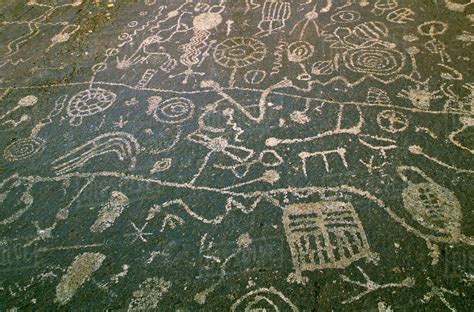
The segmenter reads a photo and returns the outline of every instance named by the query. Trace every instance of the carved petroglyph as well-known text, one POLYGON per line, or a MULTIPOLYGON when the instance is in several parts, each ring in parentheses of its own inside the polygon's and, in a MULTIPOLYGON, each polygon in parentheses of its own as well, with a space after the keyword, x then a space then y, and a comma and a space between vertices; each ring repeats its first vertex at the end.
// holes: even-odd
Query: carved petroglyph
POLYGON ((157 121, 170 124, 178 124, 183 122, 192 117, 194 112, 194 105, 189 99, 183 98, 172 98, 157 104, 153 111, 153 116, 157 121))
POLYGON ((124 208, 129 204, 129 200, 125 194, 118 192, 112 192, 110 198, 106 204, 102 206, 100 210, 97 218, 93 225, 91 225, 90 230, 93 232, 102 232, 108 228, 112 226, 115 221, 121 214, 124 208))
POLYGON ((78 93, 71 98, 67 107, 67 113, 69 117, 72 117, 70 121, 71 125, 78 126, 82 124, 83 118, 97 114, 102 112, 108 109, 114 103, 116 99, 116 95, 109 91, 102 89, 88 89, 78 93))
POLYGON ((157 309, 162 298, 169 290, 172 284, 171 282, 162 278, 154 277, 152 278, 147 278, 132 295, 132 299, 128 307, 128 311, 137 311, 149 309, 157 309))
POLYGON ((237 300, 231 307, 231 311, 241 311, 264 310, 268 310, 275 311, 286 310, 295 312, 299 310, 292 302, 279 291, 272 287, 270 288, 260 288, 252 291, 237 300))
POLYGON ((405 207, 412 215, 415 220, 426 227, 449 236, 456 237, 460 235, 461 207, 457 199, 451 191, 437 184, 418 169, 414 167, 400 167, 399 172, 403 180, 409 183, 402 194, 405 207), (405 174, 405 170, 411 170, 421 175, 427 181, 420 183, 412 183, 405 174))
POLYGON ((374 75, 389 76, 396 74, 403 68, 405 61, 405 56, 400 52, 383 48, 362 48, 360 49, 350 50, 343 54, 344 64, 349 70, 360 73, 365 73, 374 75))
POLYGON ((289 281, 301 283, 306 283, 308 279, 301 275, 302 272, 333 268, 343 268, 362 258, 369 258, 374 257, 370 249, 365 232, 355 210, 351 204, 337 201, 331 202, 322 202, 293 205, 284 209, 283 221, 295 268, 295 273, 290 274, 289 281))
POLYGON ((440 93, 441 91, 429 91, 428 80, 422 84, 424 85, 417 84, 415 88, 410 87, 407 89, 403 89, 397 96, 408 99, 414 106, 420 109, 426 110, 430 110, 432 101, 441 98, 440 93))
POLYGON ((462 215, 461 206, 457 198, 452 191, 436 183, 417 167, 399 167, 397 170, 403 181, 407 182, 408 186, 403 190, 402 195, 404 206, 415 222, 425 228, 430 230, 435 233, 444 235, 440 237, 428 235, 424 237, 428 246, 432 250, 430 254, 433 259, 433 264, 437 264, 439 255, 438 248, 434 243, 439 239, 441 241, 447 241, 453 243, 464 243, 470 245, 474 245, 474 239, 466 236, 461 233, 461 225, 462 215), (410 180, 407 175, 410 171, 420 176, 425 181, 420 183, 415 183, 410 180))
POLYGON ((291 14, 291 5, 289 1, 283 0, 265 0, 261 10, 261 19, 258 25, 258 29, 261 31, 256 34, 256 36, 268 36, 274 33, 274 32, 283 31, 286 26, 286 21, 290 18, 291 14))
POLYGON ((146 238, 146 236, 150 236, 154 234, 150 232, 145 232, 145 230, 148 225, 147 221, 141 228, 140 228, 132 222, 130 223, 135 232, 133 233, 126 234, 125 236, 132 236, 133 238, 132 243, 134 243, 138 240, 142 241, 143 243, 147 243, 148 241, 146 238))
POLYGON ((431 301, 434 297, 437 297, 444 305, 448 309, 453 312, 457 311, 448 300, 447 300, 445 295, 458 296, 460 294, 456 291, 450 290, 443 287, 435 286, 431 279, 427 279, 427 284, 430 288, 431 286, 431 291, 430 291, 423 296, 422 302, 427 302, 431 301))
POLYGON ((45 148, 45 142, 41 138, 33 137, 26 139, 20 139, 15 141, 6 147, 4 151, 4 158, 8 161, 16 161, 20 160, 27 159, 38 153, 39 153, 45 148))
POLYGON ((62 277, 61 281, 56 288, 56 301, 60 304, 66 304, 74 295, 80 287, 90 279, 92 274, 100 268, 106 257, 100 253, 84 253, 77 256, 67 270, 66 274, 62 277))
POLYGON ((104 154, 113 153, 122 161, 129 161, 131 167, 134 167, 136 163, 136 156, 140 149, 138 143, 134 137, 128 133, 118 132, 107 133, 96 138, 72 150, 66 154, 60 157, 53 162, 53 168, 57 174, 63 174, 74 170, 81 167, 89 161, 89 160, 104 154))
POLYGON ((352 280, 345 275, 342 275, 342 280, 348 283, 350 283, 367 289, 365 291, 342 302, 343 304, 347 304, 352 303, 371 293, 380 289, 389 288, 396 288, 413 287, 415 284, 415 280, 409 277, 405 279, 399 283, 395 283, 379 284, 371 280, 367 274, 359 267, 357 267, 360 272, 363 276, 365 280, 365 283, 357 281, 352 280))
POLYGON ((385 131, 392 133, 395 133, 404 131, 408 128, 409 124, 407 119, 404 114, 399 112, 386 110, 378 114, 377 118, 377 122, 380 128, 385 131))
POLYGON ((4 309, 53 309, 206 310, 258 311, 337 310, 462 310, 471 305, 472 271, 467 265, 474 245, 471 206, 473 178, 474 85, 471 74, 473 33, 468 23, 474 20, 472 0, 421 1, 395 0, 220 0, 132 1, 32 0, 2 2, 0 17, 0 295, 4 309))
POLYGON ((346 160, 345 155, 347 151, 345 148, 337 148, 339 149, 329 151, 317 152, 302 152, 298 155, 301 159, 303 163, 303 172, 306 178, 308 176, 307 171, 307 159, 314 157, 320 157, 323 159, 325 167, 326 172, 330 171, 329 161, 328 160, 328 156, 333 155, 338 155, 342 161, 344 167, 348 168, 348 165, 346 160))
POLYGON ((7 225, 12 223, 16 221, 26 213, 31 207, 34 202, 34 198, 31 194, 31 192, 33 185, 27 181, 22 181, 19 176, 15 174, 3 180, 0 185, 0 189, 3 191, 0 194, 0 202, 4 208, 3 211, 7 207, 5 204, 9 198, 9 196, 16 195, 12 202, 10 199, 10 209, 14 208, 17 210, 5 217, 0 221, 0 225, 7 225))
POLYGON ((26 5, 39 8, 35 12, 36 15, 29 20, 24 20, 2 21, 3 27, 14 27, 23 28, 19 35, 13 39, 5 42, 7 50, 0 58, 0 68, 8 65, 15 66, 22 63, 28 62, 34 57, 24 55, 24 51, 28 51, 28 49, 41 36, 48 36, 48 28, 52 28, 55 33, 49 40, 47 44, 41 52, 49 52, 55 45, 67 42, 81 27, 80 25, 73 23, 67 20, 63 21, 59 21, 53 17, 63 10, 81 6, 82 0, 68 1, 65 3, 40 3, 43 1, 28 1, 26 5))
MULTIPOLYGON (((227 274, 226 271, 230 261, 234 259, 252 244, 252 240, 249 234, 245 233, 240 235, 235 242, 236 246, 235 250, 232 254, 227 257, 222 259, 218 257, 211 257, 203 255, 204 258, 210 259, 218 263, 219 265, 218 281, 214 283, 209 287, 202 291, 195 294, 194 299, 196 302, 202 305, 206 302, 208 296, 212 294, 224 281, 227 274)), ((206 235, 201 241, 201 252, 206 251, 212 248, 212 242, 207 248, 203 248, 207 237, 206 235)))
POLYGON ((232 86, 235 80, 235 76, 239 68, 243 68, 251 65, 263 60, 267 52, 266 47, 261 41, 251 38, 237 37, 228 39, 216 46, 213 53, 213 57, 218 64, 224 67, 233 69, 229 79, 229 85, 232 86))

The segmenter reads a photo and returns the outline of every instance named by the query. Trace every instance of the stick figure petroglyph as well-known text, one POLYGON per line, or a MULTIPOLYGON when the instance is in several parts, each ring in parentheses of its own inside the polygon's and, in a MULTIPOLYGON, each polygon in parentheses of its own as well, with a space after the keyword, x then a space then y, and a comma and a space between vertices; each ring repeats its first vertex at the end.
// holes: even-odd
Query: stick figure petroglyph
POLYGON ((117 68, 122 69, 127 69, 133 66, 140 64, 148 63, 150 61, 156 62, 161 60, 161 70, 168 72, 173 69, 176 65, 176 61, 165 51, 163 47, 159 47, 159 42, 160 44, 162 39, 158 36, 152 36, 145 39, 140 45, 134 53, 127 57, 126 55, 121 61, 117 55, 117 68))
POLYGON ((294 33, 299 27, 302 23, 301 31, 300 29, 299 41, 303 39, 308 28, 313 28, 313 29, 318 37, 320 36, 320 28, 317 22, 316 22, 319 16, 318 12, 316 10, 316 5, 315 5, 312 10, 306 13, 303 20, 299 21, 295 24, 290 32, 290 34, 294 33))
POLYGON ((246 249, 253 243, 252 239, 248 233, 244 233, 239 236, 236 242, 237 247, 233 253, 227 257, 222 259, 223 258, 218 258, 214 259, 219 263, 220 270, 219 268, 219 280, 204 290, 195 294, 194 299, 196 302, 202 305, 206 302, 207 298, 211 293, 215 291, 218 286, 224 282, 226 275, 227 266, 228 266, 230 262, 246 249))

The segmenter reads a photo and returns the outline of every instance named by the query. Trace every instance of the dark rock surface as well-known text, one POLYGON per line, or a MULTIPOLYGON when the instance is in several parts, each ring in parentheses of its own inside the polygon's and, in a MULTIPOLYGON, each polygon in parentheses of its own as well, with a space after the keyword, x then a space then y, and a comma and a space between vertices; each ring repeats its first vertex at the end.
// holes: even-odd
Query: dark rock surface
POLYGON ((244 311, 256 309, 291 311, 467 311, 473 310, 474 256, 474 83, 472 74, 474 5, 468 0, 431 1, 385 0, 142 0, 138 1, 70 0, 2 0, 0 10, 0 310, 72 310, 137 309, 175 311, 244 311))

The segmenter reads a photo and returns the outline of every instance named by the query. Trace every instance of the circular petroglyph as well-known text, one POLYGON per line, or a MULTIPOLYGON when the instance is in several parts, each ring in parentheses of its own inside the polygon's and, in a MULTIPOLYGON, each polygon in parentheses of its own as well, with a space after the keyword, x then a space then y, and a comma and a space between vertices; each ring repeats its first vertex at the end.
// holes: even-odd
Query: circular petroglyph
POLYGON ((280 165, 284 162, 283 159, 276 151, 272 150, 263 150, 259 157, 259 160, 262 165, 266 167, 275 167, 280 165))
POLYGON ((194 18, 193 23, 194 28, 197 30, 210 30, 216 27, 220 24, 222 23, 222 17, 220 14, 216 13, 202 13, 194 18))
POLYGON ((93 64, 92 71, 94 72, 98 72, 105 71, 107 68, 107 63, 101 62, 102 63, 98 63, 94 65, 93 64))
POLYGON ((329 75, 333 73, 334 71, 334 65, 332 61, 318 61, 313 64, 311 69, 311 73, 315 75, 329 75))
POLYGON ((240 37, 226 39, 216 47, 213 54, 215 61, 220 65, 227 68, 242 68, 256 63, 264 59, 267 51, 266 46, 260 41, 252 38, 240 37))
POLYGON ((405 63, 405 55, 395 49, 377 48, 363 48, 346 51, 343 55, 344 65, 350 70, 354 72, 385 76, 396 74, 402 69, 405 63))
POLYGON ((107 49, 104 54, 106 57, 110 57, 115 56, 119 54, 120 50, 115 48, 109 48, 111 49, 107 49))
POLYGON ((245 74, 244 78, 247 83, 252 84, 260 84, 266 77, 266 72, 262 70, 250 70, 245 74))
POLYGON ((156 161, 151 170, 150 173, 155 173, 164 171, 168 170, 171 166, 172 162, 172 159, 170 158, 165 158, 157 161, 156 161))
POLYGON ((449 26, 445 23, 438 21, 430 21, 422 24, 418 26, 418 31, 421 35, 430 37, 437 36, 444 34, 447 30, 449 26))
POLYGON ((345 11, 340 11, 336 13, 331 16, 331 21, 335 22, 336 23, 349 23, 357 21, 361 18, 361 16, 359 12, 351 10, 343 10, 345 11))
POLYGON ((91 116, 104 111, 110 107, 114 103, 116 99, 116 94, 110 91, 98 88, 92 88, 80 92, 75 95, 71 99, 67 108, 67 112, 68 116, 72 117, 70 124, 73 125, 81 125, 83 117, 91 116))
POLYGON ((227 148, 229 144, 227 140, 225 138, 221 138, 220 137, 212 139, 209 142, 209 147, 212 151, 217 152, 223 152, 227 148))
POLYGON ((189 119, 193 116, 194 112, 194 104, 188 99, 180 97, 175 97, 177 98, 172 98, 158 104, 152 116, 158 121, 169 124, 178 124, 183 122, 189 119))
POLYGON ((32 138, 29 138, 17 140, 12 143, 5 148, 4 153, 4 158, 8 161, 15 161, 25 159, 30 157, 37 153, 43 151, 45 142, 42 139, 35 137, 32 138))
POLYGON ((381 129, 388 132, 393 133, 401 132, 407 129, 409 123, 405 115, 399 112, 387 110, 378 114, 377 118, 377 122, 381 129))
POLYGON ((298 41, 290 44, 287 49, 288 49, 288 57, 289 61, 298 63, 306 60, 312 56, 314 52, 314 46, 309 43, 305 41, 298 41))
POLYGON ((264 172, 261 178, 262 181, 272 184, 276 183, 280 178, 280 174, 277 171, 273 170, 269 170, 264 172))
POLYGON ((51 38, 51 41, 54 43, 62 43, 68 41, 70 38, 70 34, 66 33, 59 33, 55 35, 51 38))

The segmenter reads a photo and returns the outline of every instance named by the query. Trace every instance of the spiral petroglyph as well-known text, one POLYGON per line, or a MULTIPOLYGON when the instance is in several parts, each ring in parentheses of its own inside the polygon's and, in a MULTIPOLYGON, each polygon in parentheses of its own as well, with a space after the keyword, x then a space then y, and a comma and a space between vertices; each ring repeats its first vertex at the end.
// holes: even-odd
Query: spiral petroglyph
POLYGON ((404 67, 406 58, 404 54, 398 51, 384 48, 363 48, 359 49, 350 50, 344 53, 343 57, 345 66, 350 70, 359 73, 363 73, 375 75, 388 76, 399 73, 404 67))
POLYGON ((45 141, 41 138, 33 137, 34 138, 29 138, 16 140, 5 148, 4 153, 4 158, 8 161, 16 161, 26 159, 40 152, 44 149, 45 145, 45 141))
POLYGON ((172 98, 158 104, 154 112, 153 111, 153 116, 156 120, 164 123, 173 124, 178 124, 183 122, 193 117, 194 111, 194 105, 191 100, 184 98, 181 97, 177 98, 172 98))

